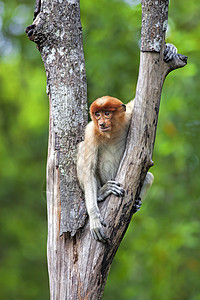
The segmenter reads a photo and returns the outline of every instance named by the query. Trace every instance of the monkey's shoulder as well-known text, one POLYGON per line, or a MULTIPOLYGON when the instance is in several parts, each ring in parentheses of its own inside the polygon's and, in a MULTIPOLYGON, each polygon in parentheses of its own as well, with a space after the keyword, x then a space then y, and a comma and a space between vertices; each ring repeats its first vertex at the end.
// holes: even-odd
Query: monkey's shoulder
POLYGON ((94 125, 93 121, 90 121, 87 125, 85 129, 85 138, 89 137, 87 138, 93 138, 94 134, 94 125))

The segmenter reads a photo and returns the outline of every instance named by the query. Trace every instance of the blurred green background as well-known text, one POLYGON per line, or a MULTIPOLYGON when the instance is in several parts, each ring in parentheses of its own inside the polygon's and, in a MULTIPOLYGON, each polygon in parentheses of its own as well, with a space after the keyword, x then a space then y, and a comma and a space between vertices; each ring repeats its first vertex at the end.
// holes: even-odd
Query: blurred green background
MULTIPOLYGON (((200 151, 199 130, 200 126, 199 103, 200 86, 199 82, 200 68, 200 2, 193 0, 178 0, 170 2, 169 17, 169 28, 166 40, 175 44, 180 52, 189 57, 188 64, 184 69, 176 70, 167 77, 163 90, 154 155, 155 166, 151 169, 155 176, 155 182, 140 211, 135 215, 113 263, 104 294, 104 300, 200 300, 200 224, 199 220, 200 210, 200 183, 199 179, 200 151)), ((0 195, 1 199, 0 220, 0 300, 44 300, 49 299, 46 257, 46 245, 47 231, 45 189, 45 175, 48 133, 48 99, 46 95, 46 80, 44 68, 38 51, 34 43, 30 42, 24 34, 24 28, 32 22, 35 1, 21 0, 0 0, 0 185, 0 195)), ((84 32, 84 46, 88 84, 88 98, 90 102, 102 95, 112 95, 126 102, 134 97, 138 72, 141 11, 138 0, 83 0, 81 4, 82 23, 84 32)))

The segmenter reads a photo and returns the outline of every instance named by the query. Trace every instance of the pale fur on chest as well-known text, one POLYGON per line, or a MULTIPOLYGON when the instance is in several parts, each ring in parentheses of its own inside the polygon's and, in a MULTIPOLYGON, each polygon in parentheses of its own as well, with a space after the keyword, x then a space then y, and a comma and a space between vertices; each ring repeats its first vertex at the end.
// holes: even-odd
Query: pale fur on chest
POLYGON ((97 173, 98 175, 102 186, 104 184, 109 180, 114 180, 120 163, 125 149, 125 137, 120 140, 113 142, 108 141, 108 143, 105 143, 100 146, 98 150, 98 154, 97 173))

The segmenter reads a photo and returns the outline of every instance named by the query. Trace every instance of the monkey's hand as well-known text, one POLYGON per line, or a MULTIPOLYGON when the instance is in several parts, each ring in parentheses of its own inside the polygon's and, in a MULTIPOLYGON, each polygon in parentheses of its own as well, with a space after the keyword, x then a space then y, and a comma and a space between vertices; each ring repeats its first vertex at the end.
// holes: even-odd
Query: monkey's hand
POLYGON ((164 46, 166 46, 164 53, 164 61, 167 62, 168 62, 173 59, 173 58, 177 53, 177 48, 172 44, 168 43, 164 46))
POLYGON ((98 202, 100 202, 104 200, 111 194, 113 194, 118 197, 123 197, 124 195, 124 190, 121 186, 120 188, 120 184, 115 181, 108 181, 107 183, 102 186, 98 192, 97 199, 98 202))
POLYGON ((106 224, 104 222, 102 217, 101 217, 100 214, 93 216, 90 216, 90 229, 92 237, 96 240, 100 242, 105 243, 108 238, 105 234, 103 230, 103 225, 105 228, 106 224))

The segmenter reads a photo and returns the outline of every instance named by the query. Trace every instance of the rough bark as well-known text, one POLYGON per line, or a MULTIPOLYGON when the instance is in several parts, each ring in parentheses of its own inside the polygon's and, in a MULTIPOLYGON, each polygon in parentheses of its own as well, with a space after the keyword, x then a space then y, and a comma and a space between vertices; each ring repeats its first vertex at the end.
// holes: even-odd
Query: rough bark
POLYGON ((42 0, 41 5, 37 3, 37 11, 33 25, 27 27, 27 33, 30 39, 36 42, 46 68, 48 91, 50 102, 50 117, 49 148, 47 172, 48 239, 48 263, 51 299, 67 300, 84 299, 101 299, 110 267, 115 254, 125 233, 134 211, 134 201, 138 195, 146 173, 153 163, 151 159, 154 145, 162 87, 165 77, 169 72, 186 64, 186 58, 178 54, 169 64, 163 61, 164 42, 168 10, 168 0, 151 1, 147 0, 142 0, 142 49, 140 57, 140 68, 135 101, 135 105, 125 153, 117 175, 117 181, 121 183, 125 190, 125 194, 123 198, 110 197, 99 206, 107 225, 106 233, 109 237, 108 243, 104 244, 97 242, 91 238, 88 221, 84 227, 82 227, 85 221, 85 209, 76 179, 75 164, 76 143, 81 139, 86 122, 86 81, 82 45, 81 27, 79 16, 79 1, 73 0, 42 0))
POLYGON ((30 39, 36 43, 42 57, 45 67, 47 75, 47 92, 49 96, 50 110, 49 150, 47 166, 47 198, 48 206, 52 209, 59 197, 61 216, 59 216, 60 230, 60 236, 65 232, 70 232, 73 236, 78 229, 84 225, 86 217, 86 210, 83 196, 78 184, 76 176, 76 149, 77 143, 83 139, 84 131, 87 121, 87 89, 82 40, 82 29, 80 19, 80 14, 79 1, 74 0, 56 1, 43 1, 37 0, 34 13, 34 23, 26 28, 26 32, 30 39))
POLYGON ((167 28, 168 18, 168 1, 164 0, 154 1, 156 0, 142 1, 144 0, 141 1, 142 9, 142 18, 141 41, 141 50, 144 51, 151 51, 160 52, 162 46, 163 36, 163 32, 165 32, 167 28))

